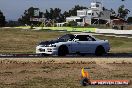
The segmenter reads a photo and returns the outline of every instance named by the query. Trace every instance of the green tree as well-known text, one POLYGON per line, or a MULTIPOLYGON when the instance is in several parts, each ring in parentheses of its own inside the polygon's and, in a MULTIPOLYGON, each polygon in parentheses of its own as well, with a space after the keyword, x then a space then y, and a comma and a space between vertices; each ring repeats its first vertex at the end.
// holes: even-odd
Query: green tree
POLYGON ((2 11, 0 9, 0 27, 1 27, 5 26, 6 22, 5 21, 5 16, 4 16, 2 11))
POLYGON ((44 16, 46 19, 50 19, 50 13, 46 8, 46 13, 45 11, 44 16))
POLYGON ((118 16, 121 18, 126 19, 128 14, 129 14, 130 11, 127 9, 126 9, 124 5, 121 5, 118 9, 118 16))
POLYGON ((116 12, 111 8, 111 10, 109 10, 113 13, 112 14, 116 16, 116 12))
POLYGON ((77 14, 77 10, 87 9, 87 7, 79 6, 80 5, 75 5, 75 7, 70 10, 69 11, 69 15, 72 16, 76 16, 77 14))
POLYGON ((64 11, 63 15, 62 13, 62 19, 61 17, 62 21, 62 22, 66 21, 66 17, 75 16, 77 16, 77 10, 87 9, 87 7, 80 6, 78 5, 74 5, 76 6, 68 11, 64 11))
POLYGON ((39 8, 30 7, 29 9, 25 10, 25 11, 21 18, 18 19, 18 21, 24 24, 30 24, 28 25, 34 24, 30 22, 30 18, 36 17, 37 18, 42 18, 43 14, 43 12, 39 12, 39 16, 36 16, 35 11, 36 10, 40 11, 39 10, 39 8))
POLYGON ((53 8, 55 9, 51 8, 50 8, 49 12, 46 8, 46 12, 44 14, 45 17, 48 21, 50 19, 55 21, 56 22, 62 22, 63 20, 63 16, 61 12, 61 9, 59 8, 53 8))
POLYGON ((67 26, 74 27, 78 25, 76 21, 70 21, 67 25, 67 26))
POLYGON ((63 12, 65 13, 61 14, 62 16, 61 17, 61 21, 64 22, 66 21, 66 17, 70 17, 70 16, 69 12, 65 11, 63 12))

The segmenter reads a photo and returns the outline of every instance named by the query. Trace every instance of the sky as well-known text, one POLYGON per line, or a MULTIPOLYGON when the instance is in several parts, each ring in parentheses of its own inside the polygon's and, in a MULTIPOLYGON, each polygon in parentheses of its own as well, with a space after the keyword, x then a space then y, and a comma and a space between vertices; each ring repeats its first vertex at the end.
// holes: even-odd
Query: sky
MULTIPOLYGON (((22 14, 23 16, 24 11, 30 7, 32 6, 33 7, 40 8, 40 11, 44 12, 46 9, 55 8, 59 8, 63 10, 61 11, 66 11, 67 9, 67 11, 72 8, 76 5, 79 5, 89 7, 92 0, 0 0, 0 9, 4 14, 6 16, 6 20, 16 20, 21 17, 22 14)), ((113 8, 116 12, 118 8, 118 7, 123 4, 124 4, 126 8, 127 8, 131 11, 129 15, 130 16, 132 16, 132 0, 126 0, 125 2, 121 2, 121 0, 99 0, 97 1, 102 1, 103 4, 105 8, 109 9, 113 8)))

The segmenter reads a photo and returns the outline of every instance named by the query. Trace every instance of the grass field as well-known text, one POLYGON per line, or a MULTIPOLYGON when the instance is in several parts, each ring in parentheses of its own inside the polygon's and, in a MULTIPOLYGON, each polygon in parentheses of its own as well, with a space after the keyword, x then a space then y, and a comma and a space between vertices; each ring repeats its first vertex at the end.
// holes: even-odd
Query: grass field
MULTIPOLYGON (((51 58, 7 58, 0 58, 0 88, 84 88, 80 85, 81 75, 81 68, 85 67, 86 69, 87 67, 90 74, 91 79, 123 79, 132 80, 132 59, 130 58, 95 58, 91 57, 83 58, 55 58, 49 57, 51 58)), ((45 40, 55 39, 61 35, 66 34, 66 32, 44 31, 46 30, 40 31, 27 30, 15 29, 0 29, 0 53, 35 53, 35 48, 38 42, 45 40)), ((111 47, 111 51, 109 52, 116 53, 132 53, 132 39, 124 38, 107 37, 103 36, 95 36, 102 39, 108 39, 110 42, 111 47)), ((85 88, 131 88, 132 88, 132 84, 123 86, 116 85, 108 86, 105 85, 103 86, 89 86, 85 88)))
POLYGON ((40 31, 26 30, 22 29, 24 30, 20 29, 0 29, 0 53, 35 53, 35 48, 38 43, 43 40, 49 40, 55 38, 56 38, 61 35, 65 33, 56 32, 40 31))
MULTIPOLYGON (((0 28, 0 53, 35 53, 35 48, 38 43, 39 42, 43 40, 47 40, 54 39, 64 34, 69 33, 67 32, 48 31, 43 30, 39 31, 30 30, 22 29, 4 29, 0 28)), ((111 49, 110 53, 132 53, 132 39, 124 38, 107 37, 103 36, 97 36, 97 37, 102 39, 106 39, 110 41, 111 49)))
POLYGON ((46 29, 57 30, 61 30, 74 31, 78 31, 83 32, 81 31, 86 32, 95 32, 96 28, 80 28, 82 27, 78 28, 68 27, 45 27, 42 29, 46 29))
POLYGON ((105 39, 109 40, 111 48, 110 52, 113 53, 132 53, 132 39, 128 38, 121 38, 113 37, 99 36, 95 36, 101 39, 105 39))
MULTIPOLYGON (((0 88, 84 88, 80 85, 81 75, 81 68, 85 67, 86 69, 87 67, 90 74, 91 79, 114 79, 112 80, 121 79, 132 80, 132 60, 125 58, 112 58, 114 59, 108 58, 110 59, 106 58, 53 58, 55 59, 49 58, 41 58, 43 59, 37 58, 33 58, 35 59, 30 58, 26 58, 22 59, 23 58, 20 58, 16 59, 0 59, 0 88)), ((105 86, 107 85, 101 86, 89 86, 85 88, 131 88, 132 88, 132 84, 128 85, 111 85, 105 86)))

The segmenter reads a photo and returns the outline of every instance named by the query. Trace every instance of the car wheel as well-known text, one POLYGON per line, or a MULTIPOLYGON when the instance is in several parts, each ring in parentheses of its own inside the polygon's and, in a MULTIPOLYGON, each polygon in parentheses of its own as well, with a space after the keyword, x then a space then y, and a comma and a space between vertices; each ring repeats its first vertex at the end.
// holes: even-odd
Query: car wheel
POLYGON ((102 46, 98 46, 96 49, 95 54, 97 56, 101 56, 106 53, 105 52, 105 51, 103 47, 102 46))
POLYGON ((68 52, 68 47, 66 46, 60 46, 58 50, 58 56, 66 56, 67 55, 69 51, 68 52))
POLYGON ((87 78, 83 78, 81 81, 81 85, 83 86, 87 86, 90 85, 90 80, 87 78))

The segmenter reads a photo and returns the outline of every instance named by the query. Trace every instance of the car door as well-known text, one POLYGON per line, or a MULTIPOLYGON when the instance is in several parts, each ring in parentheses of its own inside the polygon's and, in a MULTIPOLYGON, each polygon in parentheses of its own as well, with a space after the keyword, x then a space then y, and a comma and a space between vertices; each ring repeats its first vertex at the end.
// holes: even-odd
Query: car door
POLYGON ((77 35, 73 41, 72 44, 72 52, 75 53, 79 52, 80 53, 86 53, 87 51, 87 40, 88 42, 87 37, 86 35, 77 35))
POLYGON ((87 42, 84 43, 86 44, 85 47, 86 45, 85 49, 86 51, 84 52, 89 53, 94 53, 97 46, 97 41, 95 39, 88 35, 87 38, 87 42))

